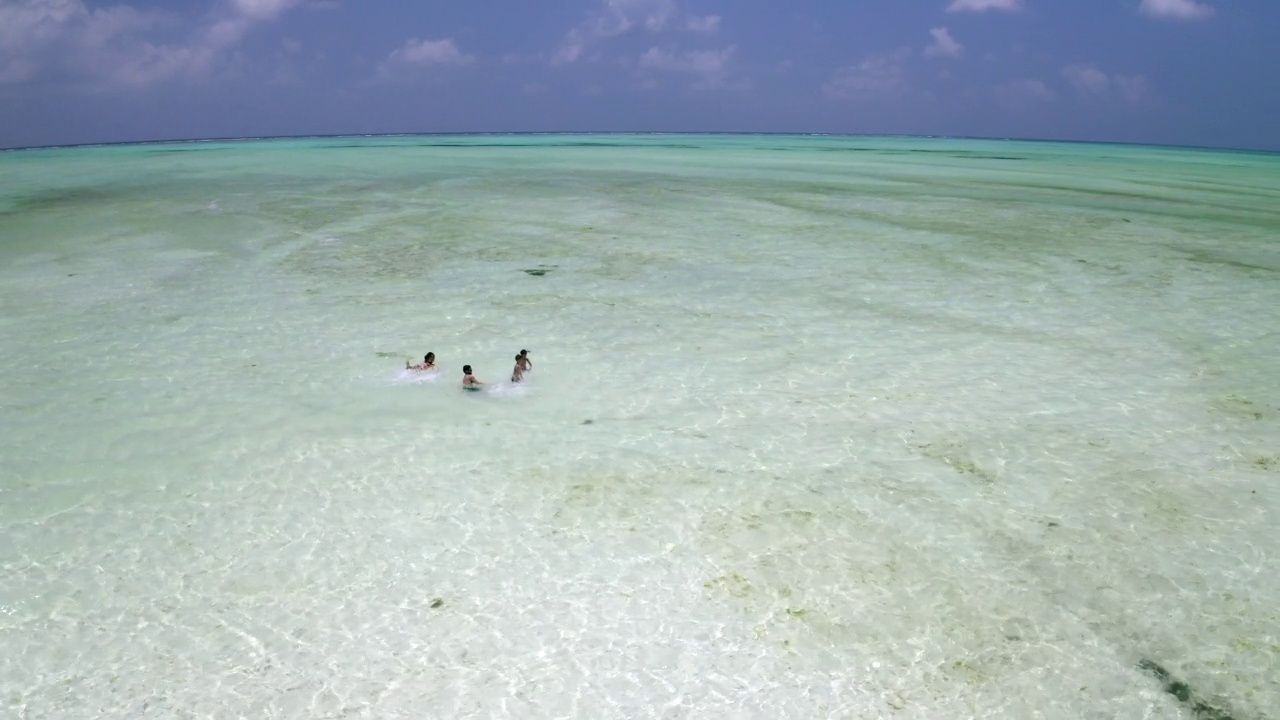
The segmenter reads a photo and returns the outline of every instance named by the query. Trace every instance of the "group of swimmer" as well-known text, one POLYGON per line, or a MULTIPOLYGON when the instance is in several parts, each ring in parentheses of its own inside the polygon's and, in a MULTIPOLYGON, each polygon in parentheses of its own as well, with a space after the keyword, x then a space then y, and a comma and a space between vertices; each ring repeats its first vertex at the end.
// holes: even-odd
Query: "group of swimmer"
MULTIPOLYGON (((525 373, 532 370, 532 363, 528 356, 529 351, 523 348, 515 357, 515 363, 512 373, 511 382, 516 383, 521 382, 524 378, 525 373)), ((468 364, 463 366, 463 374, 462 387, 467 390, 479 390, 485 383, 476 378, 472 370, 472 366, 468 364)), ((421 364, 412 364, 410 360, 406 360, 406 370, 425 371, 432 371, 437 370, 434 352, 427 352, 421 364)))

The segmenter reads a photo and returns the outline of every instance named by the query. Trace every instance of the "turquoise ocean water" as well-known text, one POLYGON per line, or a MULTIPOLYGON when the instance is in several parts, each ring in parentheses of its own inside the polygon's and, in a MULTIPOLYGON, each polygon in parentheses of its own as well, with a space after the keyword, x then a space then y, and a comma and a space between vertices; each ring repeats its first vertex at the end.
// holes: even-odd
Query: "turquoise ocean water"
POLYGON ((1280 693, 1280 156, 1146 147, 932 139, 759 136, 514 135, 299 139, 90 147, 0 153, 0 717, 29 718, 724 718, 1275 718, 1280 693), (521 347, 535 362, 527 384, 504 383, 521 347), (492 387, 471 395, 458 389, 464 362, 492 387), (403 371, 429 350, 440 359, 438 375, 403 371))

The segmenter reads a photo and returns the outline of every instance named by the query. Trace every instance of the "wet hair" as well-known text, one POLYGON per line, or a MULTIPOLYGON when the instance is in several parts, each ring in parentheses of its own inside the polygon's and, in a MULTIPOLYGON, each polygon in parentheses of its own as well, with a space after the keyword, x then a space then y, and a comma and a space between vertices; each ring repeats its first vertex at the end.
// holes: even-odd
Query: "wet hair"
POLYGON ((519 361, 521 359, 522 355, 518 354, 517 354, 514 359, 517 361, 519 361))
POLYGON ((468 375, 473 373, 472 372, 472 367, 468 364, 469 365, 464 365, 463 369, 463 373, 468 375))
POLYGON ((526 349, 522 349, 519 354, 520 356, 524 356, 528 354, 528 350, 526 349))
POLYGON ((424 357, 424 363, 430 363, 434 358, 434 352, 428 352, 424 357))

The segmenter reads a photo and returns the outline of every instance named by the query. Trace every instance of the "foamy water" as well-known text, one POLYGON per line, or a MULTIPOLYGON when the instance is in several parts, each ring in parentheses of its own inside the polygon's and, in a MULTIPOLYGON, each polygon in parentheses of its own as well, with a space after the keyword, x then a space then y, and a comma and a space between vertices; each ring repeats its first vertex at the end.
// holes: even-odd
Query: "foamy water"
POLYGON ((481 136, 196 143, 5 153, 0 162, 0 714, 18 717, 406 717, 1113 718, 1274 717, 1280 701, 1280 336, 1280 157, 1152 148, 901 139, 678 136, 481 136), (525 383, 509 383, 514 354, 527 347, 535 364, 525 383), (491 386, 475 394, 460 389, 463 363, 491 386), (429 350, 437 354, 437 374, 404 370, 429 350))

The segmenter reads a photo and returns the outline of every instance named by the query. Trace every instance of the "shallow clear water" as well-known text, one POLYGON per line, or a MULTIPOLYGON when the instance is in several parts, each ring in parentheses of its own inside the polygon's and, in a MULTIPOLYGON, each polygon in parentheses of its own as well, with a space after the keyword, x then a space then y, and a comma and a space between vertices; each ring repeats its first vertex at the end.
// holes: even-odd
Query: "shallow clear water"
POLYGON ((1280 685, 1280 156, 1152 148, 892 138, 708 136, 474 136, 299 140, 80 148, 0 153, 0 716, 43 717, 332 717, 1191 718, 1213 709, 1237 718, 1276 717, 1280 685), (461 392, 462 363, 487 382, 506 380, 518 349, 529 347, 535 368, 524 386, 461 392), (443 368, 437 377, 403 372, 404 360, 432 350, 443 368))

